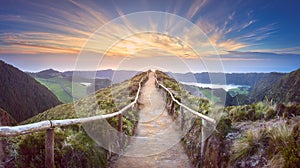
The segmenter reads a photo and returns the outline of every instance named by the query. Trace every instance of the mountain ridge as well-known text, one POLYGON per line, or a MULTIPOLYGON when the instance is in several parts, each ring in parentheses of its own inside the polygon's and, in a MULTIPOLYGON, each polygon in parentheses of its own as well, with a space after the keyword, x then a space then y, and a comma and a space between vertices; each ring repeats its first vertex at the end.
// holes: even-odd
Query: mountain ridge
POLYGON ((44 86, 42 85, 29 75, 10 65, 0 60, 0 93, 1 94, 0 101, 0 107, 13 117, 18 123, 37 114, 57 105, 61 103, 53 93, 44 86))

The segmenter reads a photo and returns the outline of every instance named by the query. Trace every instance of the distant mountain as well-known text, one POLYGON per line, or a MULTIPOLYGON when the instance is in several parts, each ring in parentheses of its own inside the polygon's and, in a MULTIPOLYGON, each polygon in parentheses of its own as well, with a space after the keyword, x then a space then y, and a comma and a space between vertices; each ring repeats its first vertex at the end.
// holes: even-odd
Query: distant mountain
POLYGON ((47 79, 59 76, 60 74, 61 76, 61 72, 51 69, 46 69, 48 70, 44 70, 37 73, 33 73, 31 74, 35 77, 47 79))
POLYGON ((69 71, 63 72, 63 76, 68 77, 74 76, 72 75, 75 74, 76 78, 82 77, 83 78, 93 79, 95 78, 104 79, 108 79, 112 81, 112 83, 118 83, 122 82, 131 78, 137 74, 141 73, 137 71, 121 70, 115 70, 110 69, 106 70, 99 70, 95 72, 96 71, 69 71))
POLYGON ((297 70, 283 76, 279 75, 281 74, 274 73, 270 76, 269 77, 262 80, 254 86, 251 92, 250 96, 258 101, 266 98, 271 99, 277 102, 293 102, 300 103, 300 69, 297 70))
POLYGON ((19 122, 36 115, 39 113, 44 111, 61 103, 53 93, 30 76, 16 68, 0 60, 0 107, 6 111, 18 122, 19 122))
POLYGON ((6 112, 6 111, 1 108, 0 109, 0 126, 9 126, 16 125, 17 122, 16 121, 12 116, 11 118, 11 115, 6 112))
MULTIPOLYGON (((187 73, 183 74, 177 73, 167 73, 175 77, 178 81, 187 82, 209 83, 211 83, 211 79, 213 76, 216 80, 217 79, 221 76, 225 75, 227 84, 244 85, 249 85, 247 86, 253 87, 256 83, 265 78, 272 77, 272 73, 224 73, 226 74, 220 73, 213 73, 203 72, 201 73, 187 73)), ((277 76, 282 76, 287 75, 284 73, 277 73, 277 76)), ((220 82, 218 83, 223 84, 221 80, 220 82)))

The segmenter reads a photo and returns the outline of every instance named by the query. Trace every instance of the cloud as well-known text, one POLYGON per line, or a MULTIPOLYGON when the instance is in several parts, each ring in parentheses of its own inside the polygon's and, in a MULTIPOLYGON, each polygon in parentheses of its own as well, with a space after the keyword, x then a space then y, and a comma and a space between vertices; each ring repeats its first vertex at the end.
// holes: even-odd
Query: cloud
POLYGON ((48 53, 67 53, 78 54, 80 50, 86 39, 69 35, 53 33, 41 32, 26 32, 24 33, 6 33, 0 35, 1 40, 0 43, 1 47, 0 54, 15 53, 27 54, 48 53))
POLYGON ((10 14, 6 15, 0 15, 0 21, 14 23, 14 29, 5 31, 5 33, 0 34, 0 43, 1 47, 0 54, 20 53, 21 54, 53 53, 60 54, 68 53, 77 54, 86 41, 93 32, 102 25, 111 19, 97 10, 93 9, 93 6, 86 5, 75 1, 65 1, 60 5, 55 4, 57 3, 45 2, 39 3, 31 1, 26 1, 26 7, 31 7, 35 9, 23 14, 15 15, 10 14), (23 28, 28 28, 33 29, 29 31, 23 28), (42 11, 44 12, 37 12, 42 11))
POLYGON ((295 47, 282 48, 276 49, 264 49, 256 50, 252 50, 252 52, 265 53, 281 54, 300 54, 300 46, 297 46, 295 47))
POLYGON ((148 50, 148 52, 144 52, 142 53, 144 54, 139 56, 146 57, 152 57, 156 55, 161 55, 161 56, 165 55, 167 56, 174 55, 178 56, 182 58, 198 58, 198 57, 193 50, 189 46, 179 39, 175 37, 172 37, 167 35, 155 33, 139 33, 141 34, 136 34, 132 36, 122 40, 117 43, 109 50, 106 53, 107 56, 119 56, 128 57, 137 56, 136 53, 138 53, 143 50, 148 50), (166 51, 165 53, 157 53, 158 49, 166 51))
POLYGON ((241 31, 246 28, 250 26, 251 25, 257 21, 255 20, 250 20, 249 22, 244 24, 239 31, 241 31))
POLYGON ((186 16, 187 19, 191 20, 199 11, 202 7, 204 7, 205 4, 206 6, 207 0, 194 0, 194 1, 188 10, 185 16, 186 16))
MULTIPOLYGON (((204 34, 200 31, 196 31, 192 28, 188 30, 184 30, 185 36, 181 39, 177 39, 166 34, 146 34, 129 37, 123 37, 124 32, 134 32, 138 29, 124 16, 122 9, 116 6, 116 12, 121 18, 123 24, 113 24, 108 31, 95 33, 90 45, 84 48, 91 52, 104 53, 106 52, 104 47, 106 42, 119 41, 107 54, 113 56, 126 56, 131 55, 144 49, 155 48, 163 49, 170 53, 177 55, 183 58, 194 58, 198 57, 188 45, 199 46, 201 52, 200 56, 207 56, 215 54, 214 50, 211 46, 215 47, 221 54, 225 54, 229 51, 237 51, 256 44, 256 42, 267 38, 274 33, 275 24, 271 24, 259 27, 252 26, 251 27, 252 31, 243 31, 255 24, 259 21, 252 16, 253 11, 246 12, 246 19, 240 19, 238 15, 242 15, 236 11, 238 3, 234 3, 225 10, 222 3, 216 3, 217 10, 211 10, 209 7, 212 2, 205 0, 195 0, 190 5, 183 15, 187 18, 194 21, 196 25, 200 27, 204 34), (97 40, 99 36, 104 41, 97 40), (199 12, 202 15, 197 19, 199 12), (209 40, 205 39, 205 34, 209 40)), ((11 22, 16 23, 16 27, 20 29, 16 32, 8 30, 0 35, 0 43, 1 47, 0 54, 18 53, 29 54, 47 53, 64 54, 78 54, 91 35, 101 26, 109 21, 113 18, 103 10, 98 10, 105 8, 95 2, 83 3, 79 1, 70 0, 63 2, 59 5, 50 1, 39 3, 31 1, 25 2, 28 5, 37 10, 30 11, 26 14, 14 15, 10 14, 4 15, 0 15, 0 21, 11 22), (29 27, 35 30, 22 30, 23 27, 29 27)), ((155 32, 159 26, 164 26, 169 32, 178 31, 177 29, 183 23, 172 20, 162 23, 156 23, 148 18, 145 18, 144 22, 149 22, 150 30, 155 32)), ((178 3, 174 10, 178 13, 182 11, 178 5, 182 6, 184 3, 178 3)))

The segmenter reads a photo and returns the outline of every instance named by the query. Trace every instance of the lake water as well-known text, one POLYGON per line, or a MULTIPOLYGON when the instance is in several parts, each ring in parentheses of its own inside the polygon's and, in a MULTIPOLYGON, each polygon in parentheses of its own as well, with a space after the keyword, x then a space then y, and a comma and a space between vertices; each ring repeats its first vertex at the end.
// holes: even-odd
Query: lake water
POLYGON ((196 86, 202 88, 206 88, 217 89, 221 88, 225 90, 226 91, 230 91, 228 90, 242 87, 248 87, 250 86, 239 85, 235 85, 231 84, 227 85, 215 84, 207 84, 203 83, 189 82, 180 82, 183 84, 187 85, 196 86))

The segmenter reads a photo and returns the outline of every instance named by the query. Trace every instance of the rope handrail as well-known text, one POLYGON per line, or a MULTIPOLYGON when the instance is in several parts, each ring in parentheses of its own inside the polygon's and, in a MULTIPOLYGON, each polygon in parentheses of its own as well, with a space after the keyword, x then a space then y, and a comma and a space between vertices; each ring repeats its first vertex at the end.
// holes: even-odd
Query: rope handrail
POLYGON ((198 116, 207 121, 212 122, 210 123, 216 124, 216 120, 200 113, 188 107, 180 102, 174 98, 173 93, 167 88, 159 82, 158 82, 156 73, 155 72, 155 77, 156 83, 169 93, 169 94, 174 102, 175 102, 179 105, 181 106, 190 112, 198 116))
MULTIPOLYGON (((140 80, 139 85, 139 87, 135 97, 134 101, 129 104, 118 111, 113 113, 100 115, 96 116, 80 118, 69 119, 57 120, 47 120, 29 124, 16 126, 0 126, 0 137, 11 136, 16 136, 40 131, 49 129, 50 128, 66 126, 72 125, 81 124, 94 121, 110 118, 118 115, 121 114, 131 107, 135 105, 137 103, 141 88, 141 83, 145 80, 145 76, 140 80)), ((148 76, 148 71, 147 74, 148 76)))

